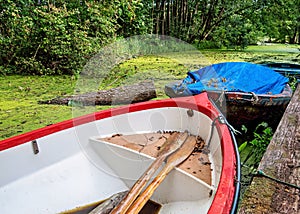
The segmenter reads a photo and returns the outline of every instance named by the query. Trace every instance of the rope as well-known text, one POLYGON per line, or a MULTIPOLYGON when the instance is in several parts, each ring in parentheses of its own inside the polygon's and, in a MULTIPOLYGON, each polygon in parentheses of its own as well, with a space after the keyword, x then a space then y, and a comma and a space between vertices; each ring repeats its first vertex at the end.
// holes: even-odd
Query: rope
POLYGON ((259 100, 258 96, 253 92, 249 92, 252 94, 253 98, 251 99, 252 103, 256 104, 259 100))
POLYGON ((218 99, 217 98, 217 102, 219 102, 220 103, 220 107, 222 107, 225 95, 225 91, 223 90, 222 90, 220 95, 218 99))
POLYGON ((261 170, 258 170, 256 174, 253 175, 256 176, 260 176, 265 177, 276 182, 290 187, 295 188, 299 190, 300 190, 300 186, 299 186, 289 183, 283 181, 275 178, 266 174, 261 170))
POLYGON ((207 144, 207 148, 209 149, 213 135, 214 131, 215 124, 216 122, 219 118, 219 116, 215 118, 214 119, 211 125, 210 137, 207 144))

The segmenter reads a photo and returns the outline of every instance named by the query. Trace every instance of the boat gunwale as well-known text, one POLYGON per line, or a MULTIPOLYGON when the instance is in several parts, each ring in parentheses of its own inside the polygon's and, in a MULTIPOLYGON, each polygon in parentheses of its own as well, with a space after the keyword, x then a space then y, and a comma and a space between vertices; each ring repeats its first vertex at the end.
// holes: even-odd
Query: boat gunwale
MULTIPOLYGON (((157 100, 133 104, 125 106, 100 111, 76 118, 71 119, 48 126, 26 133, 19 135, 0 141, 0 151, 6 150, 11 148, 46 136, 51 134, 91 122, 123 114, 149 109, 152 109, 166 107, 178 107, 196 110, 208 116, 212 120, 220 116, 219 112, 209 100, 206 93, 202 93, 197 96, 173 98, 162 100, 157 100)), ((226 124, 219 122, 221 121, 216 120, 216 127, 219 135, 222 152, 222 169, 218 186, 213 200, 209 209, 208 213, 230 213, 233 201, 236 190, 235 182, 236 170, 236 160, 233 142, 231 134, 226 124), (228 143, 229 140, 232 143, 228 143)))
POLYGON ((254 95, 260 98, 265 99, 283 98, 284 99, 290 100, 293 93, 292 89, 290 88, 289 84, 286 84, 283 91, 281 93, 277 94, 256 94, 247 92, 231 91, 223 91, 219 90, 211 91, 206 91, 209 93, 221 94, 223 93, 229 97, 240 96, 250 97, 250 98, 254 96, 254 95))

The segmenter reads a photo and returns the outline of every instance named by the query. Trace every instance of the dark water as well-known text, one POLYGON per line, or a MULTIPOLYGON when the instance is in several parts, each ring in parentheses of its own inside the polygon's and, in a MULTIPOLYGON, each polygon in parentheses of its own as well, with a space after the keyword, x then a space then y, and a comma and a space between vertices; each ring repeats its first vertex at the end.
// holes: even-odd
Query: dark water
MULTIPOLYGON (((106 200, 104 200, 97 202, 93 203, 83 206, 72 209, 71 210, 62 212, 61 214, 87 214, 90 212, 99 205, 105 201, 106 200)), ((149 200, 145 205, 141 211, 138 213, 143 214, 158 214, 161 207, 161 205, 153 201, 149 200)))

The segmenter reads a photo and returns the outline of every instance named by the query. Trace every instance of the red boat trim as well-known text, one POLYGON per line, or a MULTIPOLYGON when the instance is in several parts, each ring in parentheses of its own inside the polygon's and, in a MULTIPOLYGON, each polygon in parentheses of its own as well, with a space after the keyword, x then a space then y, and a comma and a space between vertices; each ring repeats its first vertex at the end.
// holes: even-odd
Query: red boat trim
MULTIPOLYGON (((51 134, 87 123, 117 115, 144 110, 156 108, 171 107, 179 107, 191 109, 201 112, 213 120, 214 119, 219 116, 219 112, 212 104, 209 100, 206 93, 204 93, 191 97, 185 97, 145 102, 101 111, 58 123, 23 134, 0 141, 0 151, 1 151, 26 143, 51 134)), ((222 213, 230 213, 231 208, 235 191, 235 183, 236 166, 235 168, 236 160, 234 153, 234 149, 230 132, 227 125, 217 122, 217 129, 221 137, 221 142, 223 161, 222 171, 219 185, 213 201, 209 210, 209 214, 222 213)))
POLYGON ((221 174, 220 181, 217 191, 212 204, 209 210, 208 214, 214 214, 219 213, 226 214, 230 213, 234 197, 235 192, 236 162, 235 152, 233 147, 231 135, 226 124, 219 124, 216 126, 221 137, 222 136, 221 142, 223 162, 222 170, 221 174))

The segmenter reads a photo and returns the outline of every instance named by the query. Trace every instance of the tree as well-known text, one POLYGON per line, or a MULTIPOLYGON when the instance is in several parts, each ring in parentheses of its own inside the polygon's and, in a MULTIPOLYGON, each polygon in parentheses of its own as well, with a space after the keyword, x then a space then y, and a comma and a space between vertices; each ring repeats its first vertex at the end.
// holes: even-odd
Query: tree
POLYGON ((80 72, 82 67, 92 55, 98 52, 101 47, 113 41, 119 36, 127 36, 147 33, 148 17, 139 9, 144 8, 140 0, 135 1, 119 0, 110 1, 80 0, 74 1, 52 0, 31 0, 25 1, 19 0, 9 1, 2 1, 0 5, 0 66, 5 70, 13 73, 32 74, 75 74, 80 72))
POLYGON ((154 33, 159 34, 167 34, 184 40, 191 43, 196 40, 202 41, 212 38, 211 34, 218 29, 223 27, 222 25, 226 24, 231 21, 233 16, 238 16, 242 18, 254 12, 261 9, 265 5, 263 0, 254 1, 252 0, 209 0, 156 0, 153 5, 154 25, 154 33))
POLYGON ((297 43, 300 44, 300 0, 289 0, 285 1, 279 0, 275 0, 272 5, 269 5, 268 9, 266 8, 262 11, 261 22, 266 24, 264 28, 266 34, 269 38, 279 42, 287 42, 293 44, 297 43))

